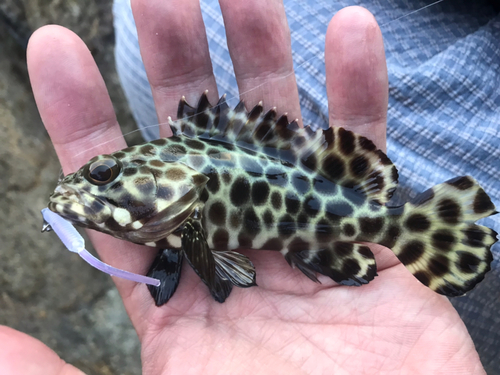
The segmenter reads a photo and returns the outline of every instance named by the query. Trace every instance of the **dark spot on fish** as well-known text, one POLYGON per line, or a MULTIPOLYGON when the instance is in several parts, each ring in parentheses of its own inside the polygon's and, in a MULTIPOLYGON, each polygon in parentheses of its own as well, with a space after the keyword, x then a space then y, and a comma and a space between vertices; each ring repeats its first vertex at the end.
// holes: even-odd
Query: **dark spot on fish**
POLYGON ((310 244, 299 237, 296 237, 290 242, 288 246, 288 250, 292 252, 296 252, 304 250, 309 250, 310 248, 310 244))
POLYGON ((229 184, 230 183, 232 178, 230 173, 226 171, 223 171, 221 174, 222 179, 225 184, 229 184))
POLYGON ((437 213, 440 218, 445 222, 449 224, 458 224, 461 214, 461 210, 459 205, 454 201, 450 199, 442 199, 437 206, 437 213))
POLYGON ((340 148, 342 152, 346 155, 349 155, 354 151, 355 147, 355 143, 354 145, 355 138, 353 133, 342 128, 338 128, 338 133, 340 141, 340 148))
POLYGON ((271 167, 266 170, 266 177, 269 181, 270 184, 278 186, 285 187, 288 185, 288 176, 282 169, 275 167, 271 167))
POLYGON ((133 146, 126 148, 122 150, 122 152, 127 153, 134 153, 136 150, 136 146, 133 146))
POLYGON ((149 163, 150 165, 155 167, 162 168, 166 165, 165 164, 164 162, 160 160, 154 159, 155 160, 150 160, 149 163))
POLYGON ((432 188, 431 188, 418 195, 417 196, 415 200, 413 200, 413 203, 416 205, 422 205, 431 200, 434 199, 435 195, 435 194, 432 188))
POLYGON ((376 147, 373 142, 365 137, 359 137, 358 142, 359 146, 363 149, 367 151, 373 151, 377 148, 376 147))
POLYGON ((396 167, 394 165, 391 169, 391 175, 392 181, 398 181, 399 175, 396 167))
POLYGON ((380 150, 376 150, 375 152, 379 158, 382 164, 387 166, 392 165, 392 163, 391 161, 384 152, 380 150))
POLYGON ((225 205, 221 202, 214 202, 210 207, 209 209, 208 216, 212 223, 213 223, 219 226, 225 225, 226 219, 226 209, 225 205))
POLYGON ((273 238, 266 241, 266 243, 260 248, 263 250, 279 250, 283 249, 283 244, 281 240, 277 238, 273 238))
POLYGON ((400 234, 400 229, 399 227, 395 225, 391 225, 388 229, 384 238, 380 243, 381 244, 391 249, 393 248, 400 234))
POLYGON ((354 248, 353 244, 349 242, 334 242, 333 247, 334 251, 338 257, 346 257, 350 256, 353 252, 354 248))
POLYGON ((142 166, 146 164, 148 162, 145 160, 139 159, 135 159, 130 162, 138 166, 142 166))
POLYGON ((208 179, 205 175, 201 174, 196 174, 192 176, 192 180, 193 182, 196 186, 200 186, 206 183, 207 183, 208 179))
POLYGON ((374 255, 373 254, 368 246, 359 246, 358 249, 358 253, 367 259, 374 259, 374 255))
POLYGON ((462 295, 465 291, 462 287, 452 283, 448 282, 446 282, 446 284, 436 289, 436 292, 447 296, 458 296, 462 295))
POLYGON ((369 165, 369 163, 365 156, 361 155, 360 155, 355 158, 351 160, 350 165, 351 172, 354 176, 359 177, 364 175, 368 169, 369 165))
POLYGON ((119 225, 113 217, 109 217, 104 223, 107 229, 113 231, 120 232, 118 231, 123 231, 123 227, 119 225))
POLYGON ((200 195, 200 199, 203 203, 207 202, 209 198, 209 194, 207 189, 205 189, 207 188, 203 189, 200 195))
POLYGON ((156 154, 156 149, 151 145, 145 145, 140 148, 140 153, 146 156, 152 156, 156 154))
POLYGON ((473 225, 466 230, 464 232, 466 236, 466 244, 473 247, 482 247, 484 246, 483 242, 486 234, 480 229, 473 225))
POLYGON ((163 175, 163 171, 161 169, 153 168, 149 168, 150 173, 156 177, 154 178, 158 178, 157 179, 162 177, 163 175))
POLYGON ((188 154, 188 162, 189 164, 192 168, 197 170, 201 170, 205 164, 206 164, 207 160, 206 156, 200 154, 196 151, 190 151, 188 154))
POLYGON ((252 184, 252 188, 251 193, 253 204, 257 206, 267 203, 270 191, 269 184, 265 181, 257 181, 252 184))
POLYGON ((346 275, 347 277, 345 278, 351 278, 349 277, 356 276, 361 270, 361 268, 358 262, 354 259, 349 258, 344 261, 342 269, 342 273, 346 275))
POLYGON ((348 217, 352 215, 353 213, 353 208, 349 203, 345 202, 331 202, 326 206, 327 215, 334 215, 337 217, 348 217))
POLYGON ((296 232, 296 223, 294 222, 293 217, 289 214, 284 214, 279 220, 277 224, 278 233, 283 237, 286 238, 292 235, 296 232))
POLYGON ((273 208, 277 210, 281 209, 282 205, 282 197, 280 193, 276 191, 271 194, 271 201, 273 208))
POLYGON ((291 182, 297 193, 300 195, 306 194, 310 189, 310 182, 307 176, 305 176, 299 172, 295 172, 292 177, 291 182))
POLYGON ((252 177, 258 177, 263 176, 264 172, 264 168, 261 165, 257 159, 250 157, 241 157, 240 160, 240 166, 246 173, 252 177))
POLYGON ((297 221, 298 227, 302 228, 306 228, 309 222, 310 216, 309 216, 304 212, 302 211, 297 217, 297 221))
POLYGON ((429 229, 431 224, 428 218, 423 215, 419 213, 415 213, 415 214, 410 215, 407 219, 405 223, 406 227, 411 231, 416 232, 423 232, 429 229))
POLYGON ((450 180, 446 182, 448 184, 460 190, 467 190, 474 186, 474 182, 467 176, 461 176, 463 177, 458 177, 450 180))
POLYGON ((186 178, 186 174, 183 170, 179 168, 174 167, 165 171, 165 177, 170 180, 175 181, 183 180, 186 178))
POLYGON ((209 179, 206 185, 207 188, 210 193, 215 194, 219 191, 220 186, 219 175, 216 173, 211 173, 208 175, 209 179))
POLYGON ((241 213, 235 210, 235 211, 232 212, 230 216, 230 222, 229 220, 230 227, 234 229, 238 229, 240 227, 241 223, 242 217, 241 213))
POLYGON ((430 260, 429 265, 429 269, 435 276, 440 277, 448 273, 449 271, 449 260, 446 256, 438 255, 430 260))
POLYGON ((226 150, 229 151, 233 151, 235 149, 235 145, 233 143, 221 142, 220 145, 221 146, 226 150))
POLYGON ((366 235, 374 235, 378 233, 382 230, 384 223, 384 219, 380 217, 378 218, 361 218, 359 219, 360 227, 361 232, 366 235))
POLYGON ((398 256, 399 259, 403 264, 408 265, 413 263, 417 261, 421 258, 425 251, 425 247, 423 243, 417 240, 413 240, 402 247, 401 252, 398 256))
POLYGON ((463 252, 460 255, 459 260, 457 265, 460 270, 461 271, 465 273, 476 273, 478 269, 478 265, 481 263, 481 259, 471 253, 463 252))
POLYGON ((250 198, 250 185, 248 179, 242 177, 238 177, 233 184, 230 191, 230 198, 233 205, 237 207, 241 206, 248 202, 250 198))
POLYGON ((321 219, 316 223, 315 228, 315 230, 316 238, 319 243, 327 243, 331 242, 334 237, 334 231, 333 227, 330 223, 330 222, 325 219, 321 219))
POLYGON ((269 209, 267 210, 266 210, 263 216, 264 223, 266 227, 268 230, 272 228, 275 223, 274 222, 274 217, 271 211, 269 209))
POLYGON ((432 234, 432 245, 437 249, 443 251, 450 251, 454 244, 455 244, 456 240, 452 232, 445 229, 442 229, 437 231, 432 234))
POLYGON ((118 191, 122 190, 123 186, 123 182, 119 181, 115 183, 109 188, 115 192, 120 192, 118 191))
POLYGON ((171 200, 174 194, 174 191, 170 186, 166 185, 158 185, 157 190, 156 197, 162 199, 167 200, 171 200))
MULTIPOLYGON (((159 146, 164 146, 169 142, 166 139, 162 138, 158 139, 157 139, 150 142, 152 144, 159 146)), ((174 138, 173 136, 172 138, 174 138)))
POLYGON ((343 234, 344 234, 349 237, 351 237, 355 235, 356 233, 355 227, 352 224, 348 223, 344 225, 343 224, 342 230, 343 234))
POLYGON ((253 239, 257 236, 261 229, 261 226, 259 218, 256 213, 252 206, 251 207, 246 209, 244 214, 243 221, 243 226, 245 230, 245 232, 249 235, 251 239, 253 239))
POLYGON ((316 155, 313 153, 303 161, 303 165, 310 169, 312 171, 316 171, 318 163, 318 161, 316 155))
POLYGON ((311 217, 315 217, 318 213, 321 207, 321 201, 317 199, 317 197, 311 195, 307 197, 306 197, 303 204, 303 211, 308 215, 311 217))
POLYGON ((473 208, 475 213, 477 214, 481 214, 485 213, 489 211, 493 211, 495 208, 488 195, 485 193, 483 189, 479 189, 475 197, 473 204, 473 208))
POLYGON ((332 154, 324 158, 322 168, 327 178, 331 179, 333 182, 337 181, 344 176, 345 168, 343 160, 332 154))
POLYGON ((197 140, 193 139, 186 139, 184 143, 185 143, 185 145, 193 149, 198 150, 203 150, 205 149, 205 145, 201 142, 197 140))
POLYGON ((118 159, 122 159, 126 157, 126 154, 124 152, 120 151, 113 153, 113 156, 118 159))
POLYGON ((299 199, 294 193, 288 192, 285 198, 285 205, 288 213, 293 214, 291 215, 298 213, 298 212, 300 208, 300 203, 299 199))
POLYGON ((179 157, 186 154, 187 152, 186 148, 184 146, 177 144, 170 144, 162 153, 162 154, 167 153, 179 157))
POLYGON ((145 195, 149 195, 153 193, 155 189, 155 185, 152 179, 148 178, 140 177, 142 178, 137 178, 134 180, 134 184, 137 189, 143 194, 145 195))
POLYGON ((138 171, 138 169, 134 167, 135 168, 132 168, 128 167, 130 168, 125 168, 123 171, 123 176, 126 177, 132 176, 136 174, 138 171))
POLYGON ((413 274, 423 285, 428 286, 430 285, 430 281, 431 281, 428 274, 426 272, 422 271, 417 271, 417 272, 413 274))
POLYGON ((228 231, 226 229, 222 228, 218 228, 215 232, 213 236, 213 244, 215 249, 220 250, 228 250, 229 235, 228 231))
POLYGON ((238 239, 239 247, 244 248, 252 248, 252 239, 247 233, 241 232, 238 235, 238 239))

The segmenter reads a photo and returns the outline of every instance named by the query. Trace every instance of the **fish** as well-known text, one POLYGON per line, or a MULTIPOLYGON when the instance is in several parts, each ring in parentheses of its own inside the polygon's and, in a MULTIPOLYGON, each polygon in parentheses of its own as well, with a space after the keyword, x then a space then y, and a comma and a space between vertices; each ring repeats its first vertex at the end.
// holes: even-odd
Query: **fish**
POLYGON ((183 98, 179 101, 176 121, 168 120, 174 135, 111 153, 94 157, 77 171, 62 178, 49 198, 48 208, 75 225, 99 231, 124 240, 157 248, 158 252, 146 276, 160 279, 160 286, 147 285, 157 307, 163 305, 173 296, 179 283, 184 258, 205 284, 214 299, 222 303, 228 298, 234 286, 244 288, 256 286, 256 270, 250 259, 236 250, 243 249, 280 251, 288 263, 313 281, 318 282, 318 274, 325 275, 337 283, 348 286, 361 286, 373 280, 377 274, 375 258, 367 243, 379 244, 391 249, 400 261, 423 285, 444 296, 462 296, 485 278, 493 259, 490 247, 498 240, 496 231, 474 223, 497 212, 489 196, 471 176, 460 176, 434 186, 403 205, 388 205, 398 185, 398 171, 390 159, 367 138, 338 126, 314 131, 310 126, 302 127, 272 109, 265 111, 261 102, 248 111, 243 101, 230 109, 224 95, 215 106, 211 105, 205 91, 194 108, 183 98))

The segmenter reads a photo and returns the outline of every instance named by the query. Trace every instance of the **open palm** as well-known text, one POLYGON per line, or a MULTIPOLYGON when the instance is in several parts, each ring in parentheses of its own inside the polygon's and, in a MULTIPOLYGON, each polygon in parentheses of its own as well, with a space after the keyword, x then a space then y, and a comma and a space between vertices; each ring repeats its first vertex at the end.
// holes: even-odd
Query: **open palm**
MULTIPOLYGON (((373 247, 380 275, 368 285, 359 288, 334 285, 331 280, 320 276, 321 284, 315 284, 299 272, 291 270, 279 252, 246 251, 256 268, 258 288, 234 289, 226 303, 214 302, 205 286, 189 267, 185 266, 178 290, 166 305, 157 309, 146 287, 122 280, 115 280, 127 310, 141 340, 143 374, 295 374, 480 374, 484 372, 467 330, 449 302, 422 285, 405 269, 387 248, 373 247)), ((80 39, 68 30, 55 26, 39 29, 31 39, 28 52, 29 71, 38 108, 66 173, 76 170, 91 157, 126 147, 104 84, 90 53, 80 39)), ((339 12, 333 19, 327 32, 325 52, 330 123, 351 129, 371 139, 384 150, 388 92, 387 73, 381 33, 372 15, 364 9, 353 7, 339 12)), ((183 94, 192 103, 208 88, 211 102, 217 101, 217 90, 212 71, 198 0, 140 0, 132 2, 143 59, 150 81, 160 123, 176 113, 177 102, 183 94)), ((240 91, 249 108, 261 100, 266 108, 276 106, 278 112, 300 118, 299 98, 292 63, 289 33, 282 3, 276 0, 220 0, 231 54, 240 91)), ((91 231, 92 241, 103 260, 117 267, 145 274, 157 250, 128 243, 91 231)), ((78 370, 64 364, 46 347, 25 335, 3 328, 0 335, 11 340, 10 350, 36 351, 33 361, 46 373, 77 374, 78 370)), ((30 374, 14 356, 4 359, 19 373, 30 374)), ((163 136, 170 130, 162 127, 163 136)))

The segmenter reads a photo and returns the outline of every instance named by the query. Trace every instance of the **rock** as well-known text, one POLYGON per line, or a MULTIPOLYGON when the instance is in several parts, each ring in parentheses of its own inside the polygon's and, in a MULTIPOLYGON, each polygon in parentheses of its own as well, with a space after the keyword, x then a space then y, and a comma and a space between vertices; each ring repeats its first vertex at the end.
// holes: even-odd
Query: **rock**
POLYGON ((61 357, 89 374, 137 374, 141 373, 140 344, 110 277, 88 266, 77 256, 68 252, 53 233, 40 233, 42 221, 40 211, 47 203, 47 199, 55 185, 61 168, 48 136, 39 117, 28 80, 23 39, 29 31, 49 22, 64 23, 84 38, 89 44, 107 84, 120 121, 127 133, 135 127, 115 73, 113 55, 113 33, 111 17, 111 1, 27 1, 17 2, 6 0, 0 3, 0 15, 9 22, 0 22, 0 187, 0 242, 2 246, 0 269, 0 323, 22 331, 39 339, 57 352, 61 357))

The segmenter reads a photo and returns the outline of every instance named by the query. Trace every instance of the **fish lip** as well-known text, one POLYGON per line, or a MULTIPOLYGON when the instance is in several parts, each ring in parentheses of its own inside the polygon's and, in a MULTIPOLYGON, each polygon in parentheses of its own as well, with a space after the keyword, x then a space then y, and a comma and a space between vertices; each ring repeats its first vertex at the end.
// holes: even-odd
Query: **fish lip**
POLYGON ((58 184, 49 198, 48 208, 52 211, 69 220, 75 223, 84 224, 88 221, 98 224, 107 220, 112 214, 112 208, 109 203, 90 193, 76 188, 68 184, 62 183, 58 184), (95 210, 98 206, 107 208, 104 210, 95 210), (79 218, 76 222, 75 220, 75 215, 79 218), (95 202, 99 203, 96 206, 95 202), (82 222, 81 218, 85 219, 82 222), (66 198, 63 200, 60 198, 66 198))

